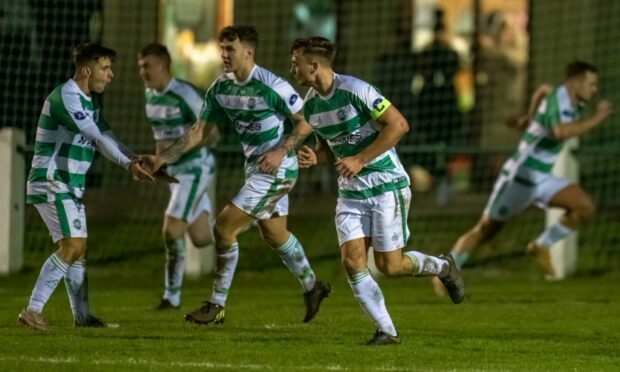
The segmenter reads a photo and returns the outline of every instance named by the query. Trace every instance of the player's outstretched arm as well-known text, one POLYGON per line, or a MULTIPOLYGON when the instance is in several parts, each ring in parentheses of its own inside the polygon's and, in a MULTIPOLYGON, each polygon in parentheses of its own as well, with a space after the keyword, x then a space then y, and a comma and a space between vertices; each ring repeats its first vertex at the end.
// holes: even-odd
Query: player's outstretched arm
POLYGON ((598 103, 596 113, 590 117, 579 121, 560 125, 552 125, 554 137, 559 140, 564 140, 580 136, 595 128, 613 112, 612 104, 607 100, 603 100, 598 103))
POLYGON ((358 154, 340 159, 335 162, 337 172, 342 176, 349 178, 353 177, 359 173, 365 164, 396 145, 399 141, 409 130, 408 122, 394 106, 389 106, 376 120, 383 128, 379 133, 378 137, 367 147, 358 154))
POLYGON ((546 97, 553 89, 552 85, 546 84, 541 84, 537 89, 532 95, 528 108, 527 114, 510 118, 506 120, 506 126, 512 129, 520 131, 525 131, 530 122, 534 117, 538 108, 542 102, 546 97))
POLYGON ((162 149, 158 153, 154 158, 148 158, 153 160, 151 165, 151 160, 148 161, 149 167, 153 166, 153 172, 156 172, 164 164, 171 163, 179 159, 180 156, 197 146, 203 143, 210 135, 215 125, 198 119, 195 124, 180 137, 174 141, 168 146, 162 149))
POLYGON ((311 126, 304 118, 303 114, 301 112, 291 116, 294 125, 292 132, 288 135, 286 137, 282 144, 262 155, 257 161, 261 171, 272 174, 275 173, 280 166, 284 158, 289 152, 297 150, 302 145, 306 139, 313 131, 311 126))

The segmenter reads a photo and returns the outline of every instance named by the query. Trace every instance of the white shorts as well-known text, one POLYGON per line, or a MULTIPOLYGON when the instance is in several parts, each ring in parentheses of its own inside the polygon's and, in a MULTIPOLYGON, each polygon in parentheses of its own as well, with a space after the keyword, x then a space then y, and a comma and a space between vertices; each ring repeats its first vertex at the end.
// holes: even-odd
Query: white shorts
POLYGON ((522 211, 533 203, 542 208, 547 207, 550 200, 555 194, 566 187, 571 183, 568 180, 556 177, 550 174, 541 176, 540 174, 536 183, 534 184, 527 180, 519 179, 518 177, 510 178, 506 174, 502 174, 497 180, 494 185, 492 193, 485 208, 484 212, 490 219, 498 221, 505 221, 522 211))
POLYGON ((171 195, 164 215, 181 220, 190 225, 197 219, 202 212, 212 214, 212 204, 207 192, 207 190, 212 181, 213 175, 211 168, 204 167, 185 170, 181 173, 175 173, 174 175, 180 182, 169 184, 171 195))
POLYGON ((251 175, 247 178, 245 183, 239 192, 232 200, 233 204, 251 216, 257 219, 262 220, 270 219, 276 217, 288 215, 288 194, 295 185, 296 178, 291 179, 285 178, 277 178, 271 175, 258 173, 251 175))
POLYGON ((410 236, 407 220, 411 198, 411 192, 409 186, 401 189, 387 192, 370 198, 361 200, 338 198, 335 220, 339 244, 341 245, 348 241, 365 237, 370 237, 372 246, 375 251, 384 252, 391 251, 405 247, 410 236))
POLYGON ((58 199, 54 202, 38 203, 34 205, 41 216, 52 238, 54 243, 65 238, 88 238, 85 209, 84 205, 79 200, 70 198, 64 198, 58 199))

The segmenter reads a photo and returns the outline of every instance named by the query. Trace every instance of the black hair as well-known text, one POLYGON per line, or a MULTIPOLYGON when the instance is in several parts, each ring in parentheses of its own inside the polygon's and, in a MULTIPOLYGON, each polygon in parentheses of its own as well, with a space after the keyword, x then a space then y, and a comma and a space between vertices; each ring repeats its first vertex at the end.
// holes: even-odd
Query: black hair
POLYGON ((164 60, 165 65, 168 67, 171 65, 171 57, 167 47, 159 43, 153 42, 143 47, 139 53, 139 58, 143 58, 147 56, 154 56, 164 60))
POLYGON ((233 41, 237 39, 241 42, 251 45, 254 49, 256 51, 258 44, 258 35, 257 31, 255 27, 250 25, 233 25, 225 27, 221 30, 218 36, 218 41, 221 42, 225 40, 228 41, 233 41))
POLYGON ((318 56, 323 58, 328 61, 330 65, 333 61, 335 57, 336 53, 336 48, 335 44, 328 39, 323 37, 315 36, 308 38, 299 38, 294 40, 291 45, 290 52, 292 53, 299 49, 303 49, 303 54, 308 54, 318 56))
POLYGON ((108 58, 113 61, 116 56, 116 52, 109 48, 103 46, 96 43, 84 43, 75 47, 72 52, 73 56, 73 62, 75 67, 78 68, 92 61, 97 61, 101 58, 108 58))
POLYGON ((565 76, 567 79, 584 75, 587 72, 598 73, 598 70, 596 66, 590 63, 576 60, 570 63, 566 66, 565 76))

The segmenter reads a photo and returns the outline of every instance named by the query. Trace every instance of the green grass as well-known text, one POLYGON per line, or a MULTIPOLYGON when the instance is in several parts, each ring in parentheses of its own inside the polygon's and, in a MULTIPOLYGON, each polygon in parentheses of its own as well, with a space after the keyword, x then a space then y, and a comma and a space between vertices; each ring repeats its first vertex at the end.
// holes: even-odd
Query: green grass
POLYGON ((196 326, 183 323, 182 315, 198 306, 210 293, 211 277, 185 281, 182 311, 156 312, 150 309, 158 302, 163 278, 161 270, 163 255, 152 254, 119 263, 92 265, 89 271, 91 306, 94 314, 121 325, 119 329, 73 329, 66 294, 61 284, 44 311, 53 330, 46 334, 23 329, 16 324, 17 314, 26 304, 40 264, 32 262, 25 272, 0 279, 0 371, 61 370, 282 370, 344 370, 349 371, 372 370, 393 371, 416 370, 541 370, 617 370, 620 365, 619 275, 613 271, 597 277, 581 277, 551 283, 541 280, 535 268, 523 256, 512 259, 511 264, 465 270, 468 297, 461 305, 452 305, 448 299, 435 297, 427 278, 384 279, 380 281, 389 310, 402 338, 402 345, 374 348, 361 345, 373 335, 374 327, 355 302, 337 258, 315 259, 314 268, 318 275, 332 283, 335 292, 324 303, 316 319, 308 324, 302 324, 303 308, 298 282, 281 266, 271 266, 259 271, 248 258, 261 255, 274 255, 265 249, 260 252, 244 252, 242 247, 240 259, 244 267, 235 278, 227 306, 227 320, 223 326, 196 326))

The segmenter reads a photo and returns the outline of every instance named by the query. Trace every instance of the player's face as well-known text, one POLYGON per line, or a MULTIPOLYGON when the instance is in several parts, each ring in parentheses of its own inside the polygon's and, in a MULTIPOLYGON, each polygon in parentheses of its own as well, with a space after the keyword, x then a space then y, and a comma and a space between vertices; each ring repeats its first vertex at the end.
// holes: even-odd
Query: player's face
POLYGON ((577 83, 577 97, 581 100, 585 102, 589 102, 592 98, 598 91, 598 74, 593 72, 587 71, 583 76, 577 83))
POLYGON ((315 69, 313 65, 303 53, 301 49, 298 49, 293 52, 291 56, 291 73, 299 84, 305 86, 310 86, 315 80, 315 69))
POLYGON ((225 73, 226 72, 234 72, 247 64, 250 59, 253 52, 252 48, 236 39, 233 41, 224 40, 220 43, 221 49, 221 57, 225 73))
POLYGON ((111 82, 114 75, 111 68, 112 64, 111 58, 102 57, 95 63, 90 64, 84 67, 91 71, 90 72, 88 83, 89 83, 89 90, 98 93, 102 93, 110 82, 111 82))
POLYGON ((147 88, 157 88, 162 86, 166 78, 167 74, 167 68, 164 61, 156 56, 151 55, 147 55, 138 59, 138 64, 139 74, 147 88))

